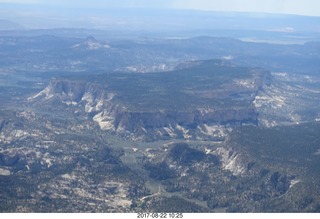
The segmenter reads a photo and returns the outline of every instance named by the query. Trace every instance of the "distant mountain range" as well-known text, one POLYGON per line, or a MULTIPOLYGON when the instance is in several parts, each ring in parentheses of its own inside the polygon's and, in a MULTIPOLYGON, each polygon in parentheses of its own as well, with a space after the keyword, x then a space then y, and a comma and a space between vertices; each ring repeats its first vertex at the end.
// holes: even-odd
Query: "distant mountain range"
POLYGON ((58 22, 49 12, 43 20, 36 12, 24 20, 22 16, 11 15, 12 20, 29 28, 51 28, 66 22, 64 28, 54 29, 26 29, 4 20, 0 36, 0 212, 213 212, 320 212, 320 79, 319 75, 320 65, 319 18, 276 15, 182 11, 115 10, 111 11, 97 11, 95 20, 86 20, 81 11, 76 12, 80 20, 66 16, 58 22))
POLYGON ((286 33, 307 31, 319 33, 319 29, 320 17, 314 17, 291 15, 272 14, 264 13, 224 12, 188 10, 173 10, 141 9, 97 9, 75 10, 71 13, 67 9, 55 8, 44 8, 38 5, 33 7, 19 4, 19 7, 11 6, 4 7, 1 11, 3 19, 9 20, 20 24, 29 29, 73 28, 100 29, 111 31, 117 30, 117 31, 150 33, 151 32, 161 33, 168 32, 192 32, 196 31, 202 35, 204 31, 221 30, 248 30, 278 32, 286 33), (22 14, 21 10, 31 13, 32 16, 22 14))

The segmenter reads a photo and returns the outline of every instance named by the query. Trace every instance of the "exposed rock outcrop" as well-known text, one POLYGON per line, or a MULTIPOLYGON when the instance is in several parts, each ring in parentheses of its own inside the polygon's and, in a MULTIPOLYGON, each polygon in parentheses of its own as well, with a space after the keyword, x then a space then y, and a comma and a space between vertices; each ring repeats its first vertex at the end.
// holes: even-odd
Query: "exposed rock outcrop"
POLYGON ((80 105, 84 107, 85 112, 90 114, 95 122, 97 122, 101 129, 108 131, 114 131, 120 134, 129 134, 133 139, 140 140, 171 139, 169 138, 200 139, 223 139, 227 130, 226 126, 240 125, 243 123, 257 124, 257 119, 258 115, 254 107, 236 109, 208 109, 210 110, 196 109, 189 111, 159 110, 151 112, 139 111, 131 111, 123 104, 112 101, 117 94, 110 91, 98 84, 55 79, 50 82, 50 83, 44 90, 29 99, 30 101, 41 100, 59 100, 68 105, 80 105))
POLYGON ((129 137, 133 140, 145 140, 150 141, 158 139, 170 139, 175 138, 182 139, 223 140, 229 128, 237 125, 248 124, 258 125, 258 114, 253 103, 258 92, 264 82, 267 72, 257 69, 238 68, 225 66, 213 61, 205 61, 192 67, 195 69, 179 70, 169 73, 162 73, 145 76, 138 74, 134 75, 130 74, 124 75, 113 74, 102 77, 103 83, 98 80, 76 81, 64 79, 53 79, 45 89, 28 100, 33 101, 46 101, 57 100, 69 105, 75 105, 83 107, 85 112, 99 125, 102 130, 111 131, 129 137))

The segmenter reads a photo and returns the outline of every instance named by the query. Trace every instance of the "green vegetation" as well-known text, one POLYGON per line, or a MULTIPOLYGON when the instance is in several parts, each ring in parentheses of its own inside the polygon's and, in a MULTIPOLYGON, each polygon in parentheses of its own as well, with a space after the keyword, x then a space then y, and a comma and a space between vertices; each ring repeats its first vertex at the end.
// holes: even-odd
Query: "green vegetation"
MULTIPOLYGON (((263 128, 255 126, 244 126, 236 128, 231 134, 224 147, 233 148, 229 153, 229 157, 237 153, 241 160, 233 161, 233 164, 237 163, 245 168, 242 175, 234 175, 227 170, 223 170, 221 156, 207 154, 184 143, 178 143, 171 145, 167 151, 159 154, 145 162, 145 166, 150 172, 150 176, 159 180, 167 192, 173 195, 178 194, 182 196, 207 202, 209 209, 205 212, 223 209, 229 212, 318 212, 320 204, 319 193, 320 177, 319 173, 320 139, 320 123, 305 123, 307 124, 269 128, 263 128)), ((157 209, 172 209, 159 200, 157 209)))
POLYGON ((154 203, 158 203, 153 206, 151 205, 152 212, 172 212, 193 213, 197 213, 208 212, 208 209, 205 208, 181 198, 177 196, 173 196, 171 197, 164 197, 157 200, 154 200, 154 203))
POLYGON ((261 96, 267 85, 264 80, 269 74, 271 88, 279 88, 279 96, 267 93, 266 107, 260 113, 266 113, 268 122, 274 115, 276 124, 282 124, 283 114, 300 117, 302 121, 313 121, 319 117, 318 43, 299 45, 279 45, 246 43, 230 39, 203 37, 194 39, 174 40, 111 42, 110 48, 88 49, 82 39, 31 36, 2 38, 1 48, 2 53, 0 79, 0 166, 0 212, 133 212, 148 211, 171 212, 208 212, 221 210, 231 212, 320 212, 320 124, 315 122, 292 126, 283 126, 267 128, 240 125, 245 124, 256 124, 261 117, 252 103, 256 95, 261 96), (206 141, 183 142, 183 134, 198 140, 196 130, 213 135, 220 132, 220 127, 211 126, 211 122, 236 129, 218 138, 227 140, 213 145, 206 141), (123 133, 101 130, 92 118, 109 107, 115 111, 115 124, 123 133), (90 114, 85 111, 82 99, 85 91, 92 96, 98 109, 90 114), (161 135, 168 139, 175 138, 171 142, 132 142, 125 138, 138 139, 137 133, 145 133, 150 140, 159 140, 161 135), (57 84, 48 95, 31 99, 48 85, 50 79, 57 84), (275 77, 262 70, 251 66, 265 67, 271 71, 288 72, 275 77), (283 110, 268 105, 269 98, 284 104, 283 110), (210 59, 218 57, 234 60, 184 61, 210 59), (292 79, 292 72, 302 72, 312 76, 298 75, 292 79), (289 102, 302 108, 291 111, 289 102), (177 67, 171 72, 154 72, 160 69, 169 70, 177 67), (139 73, 129 72, 136 67, 139 73), (62 103, 71 99, 74 103, 62 103), (111 93, 115 95, 110 102, 111 93))
POLYGON ((309 123, 298 125, 280 127, 268 128, 249 126, 238 127, 232 134, 231 141, 230 139, 231 144, 236 144, 235 147, 239 147, 265 163, 272 166, 275 163, 285 163, 290 166, 300 168, 306 168, 310 174, 316 175, 320 170, 319 148, 320 150, 320 123, 313 122, 315 123, 309 123))
POLYGON ((139 112, 143 111, 158 112, 159 110, 176 111, 193 111, 197 108, 206 108, 211 107, 224 109, 237 107, 246 108, 250 106, 252 100, 249 92, 256 92, 245 88, 235 90, 233 80, 252 79, 254 75, 251 68, 241 67, 237 67, 225 65, 219 60, 208 60, 195 63, 194 66, 174 71, 143 74, 139 73, 109 73, 97 75, 83 76, 69 76, 68 78, 79 82, 84 81, 100 84, 109 92, 117 94, 113 101, 117 102, 126 107, 128 111, 139 112))
POLYGON ((109 75, 105 80, 111 91, 115 91, 118 95, 115 100, 120 102, 129 107, 129 110, 146 111, 169 110, 173 111, 180 110, 188 111, 203 107, 217 107, 219 108, 232 107, 238 104, 246 105, 250 104, 245 101, 237 101, 230 97, 228 91, 224 92, 224 86, 231 85, 234 79, 247 79, 252 77, 252 71, 248 68, 223 66, 218 61, 212 60, 210 61, 205 61, 201 64, 186 69, 163 73, 141 74, 131 74, 121 73, 109 75))

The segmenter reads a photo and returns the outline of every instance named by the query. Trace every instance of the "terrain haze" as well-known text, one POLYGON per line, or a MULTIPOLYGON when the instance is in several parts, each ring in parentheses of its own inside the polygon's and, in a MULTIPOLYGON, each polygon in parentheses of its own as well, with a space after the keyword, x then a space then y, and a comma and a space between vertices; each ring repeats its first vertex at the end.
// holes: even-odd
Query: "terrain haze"
POLYGON ((205 213, 228 212, 269 212, 320 213, 320 24, 319 2, 314 0, 245 1, 235 0, 217 1, 201 0, 145 1, 80 1, 0 0, 0 212, 26 213, 43 212, 100 212, 105 213, 176 212, 205 213))

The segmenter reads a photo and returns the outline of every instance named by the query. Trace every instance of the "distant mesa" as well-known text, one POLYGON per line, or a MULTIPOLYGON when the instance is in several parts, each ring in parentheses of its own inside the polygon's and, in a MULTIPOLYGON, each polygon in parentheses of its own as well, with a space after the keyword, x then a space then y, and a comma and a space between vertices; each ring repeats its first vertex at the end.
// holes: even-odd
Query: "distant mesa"
POLYGON ((85 40, 80 43, 73 46, 72 48, 79 49, 90 50, 107 49, 111 47, 107 44, 103 42, 100 42, 97 40, 92 36, 88 36, 85 40))

